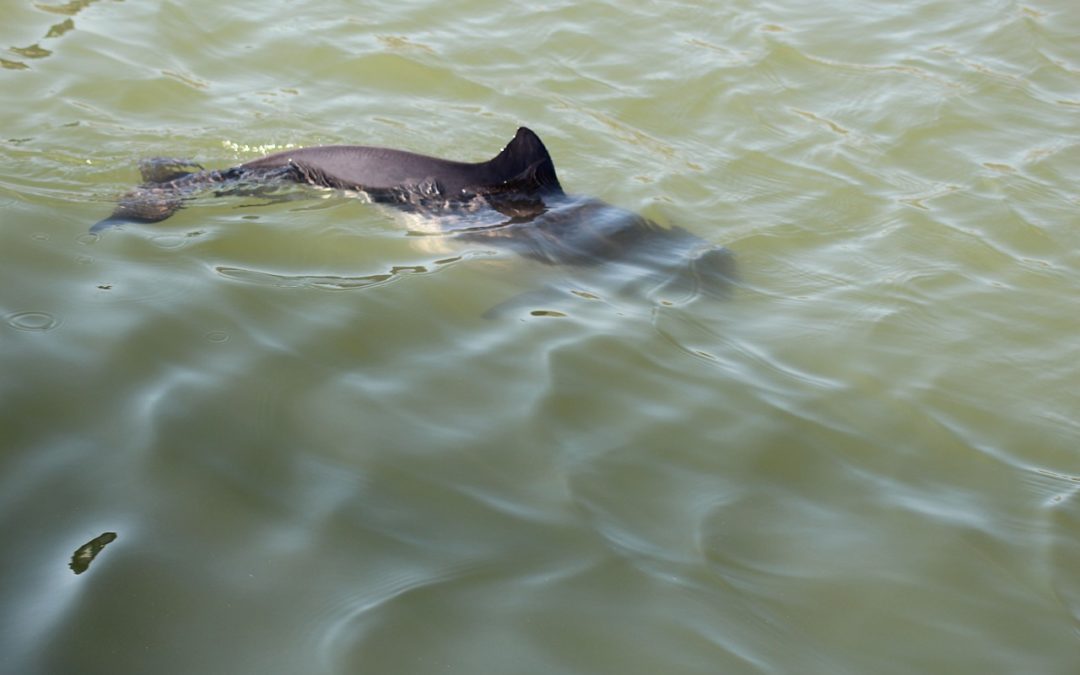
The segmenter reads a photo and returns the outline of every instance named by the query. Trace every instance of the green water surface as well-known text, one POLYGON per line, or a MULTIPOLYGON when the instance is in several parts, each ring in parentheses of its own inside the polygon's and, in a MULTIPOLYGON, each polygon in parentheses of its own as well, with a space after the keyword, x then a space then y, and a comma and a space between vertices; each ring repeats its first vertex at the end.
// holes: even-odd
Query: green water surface
POLYGON ((1080 668, 1080 13, 1072 1, 742 2, 177 2, 5 0, 0 28, 0 587, 0 672, 13 675, 274 674, 1076 674, 1080 668), (585 269, 545 266, 497 248, 421 236, 402 214, 329 191, 291 202, 203 195, 167 222, 87 233, 136 180, 140 157, 175 156, 220 169, 289 146, 346 143, 390 146, 473 162, 491 158, 525 124, 546 140, 564 187, 681 227, 735 254, 740 275, 726 297, 666 296, 625 282, 614 266, 585 269))

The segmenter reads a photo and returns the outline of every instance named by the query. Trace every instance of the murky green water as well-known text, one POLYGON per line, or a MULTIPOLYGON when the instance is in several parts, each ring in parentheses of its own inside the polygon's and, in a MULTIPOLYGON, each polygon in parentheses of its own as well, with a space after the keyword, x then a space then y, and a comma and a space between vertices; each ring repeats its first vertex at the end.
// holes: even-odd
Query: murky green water
POLYGON ((64 5, 7 0, 0 30, 0 533, 0 671, 13 674, 322 673, 1075 673, 1080 662, 1080 16, 1072 2, 505 3, 75 2, 64 5), (289 144, 363 143, 475 161, 491 157, 523 123, 546 139, 565 187, 685 228, 735 253, 741 276, 727 297, 665 297, 630 287, 611 269, 550 268, 497 249, 408 236, 401 215, 342 195, 274 204, 207 196, 164 223, 86 234, 136 178, 139 157, 178 156, 222 168, 289 144))

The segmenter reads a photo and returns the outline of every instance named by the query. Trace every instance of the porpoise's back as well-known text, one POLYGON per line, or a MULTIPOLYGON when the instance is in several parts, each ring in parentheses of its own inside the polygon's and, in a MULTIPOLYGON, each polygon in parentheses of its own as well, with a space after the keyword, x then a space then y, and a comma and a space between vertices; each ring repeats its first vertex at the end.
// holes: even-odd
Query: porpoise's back
POLYGON ((469 163, 438 158, 405 151, 380 147, 339 145, 310 147, 273 154, 241 165, 243 169, 269 169, 293 166, 309 182, 330 187, 375 191, 406 189, 423 186, 427 189, 435 188, 440 194, 451 197, 465 193, 475 193, 516 181, 530 181, 529 190, 551 192, 562 192, 550 156, 539 137, 529 129, 521 127, 511 142, 494 158, 486 162, 469 163))
POLYGON ((366 146, 321 146, 292 150, 267 156, 227 170, 187 171, 187 162, 169 161, 170 170, 143 171, 144 182, 123 196, 111 215, 92 226, 91 232, 98 232, 126 222, 158 222, 169 217, 180 208, 184 200, 201 191, 213 189, 223 193, 238 184, 285 180, 327 187, 365 191, 378 200, 408 202, 414 196, 452 201, 485 194, 492 201, 522 196, 533 198, 563 194, 551 159, 539 136, 522 126, 508 145, 489 161, 472 163, 442 159, 400 150, 366 146), (185 170, 172 170, 183 165, 185 170))

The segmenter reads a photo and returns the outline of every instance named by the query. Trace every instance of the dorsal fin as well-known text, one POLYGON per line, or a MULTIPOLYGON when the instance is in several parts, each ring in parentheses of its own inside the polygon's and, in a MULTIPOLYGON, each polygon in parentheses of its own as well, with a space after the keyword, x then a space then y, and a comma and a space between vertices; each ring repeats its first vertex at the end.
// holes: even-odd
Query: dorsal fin
POLYGON ((539 192, 554 193, 563 193, 555 172, 554 165, 546 148, 538 136, 528 128, 522 126, 511 141, 498 155, 487 163, 493 178, 502 184, 511 183, 519 183, 523 180, 529 181, 530 188, 539 192))

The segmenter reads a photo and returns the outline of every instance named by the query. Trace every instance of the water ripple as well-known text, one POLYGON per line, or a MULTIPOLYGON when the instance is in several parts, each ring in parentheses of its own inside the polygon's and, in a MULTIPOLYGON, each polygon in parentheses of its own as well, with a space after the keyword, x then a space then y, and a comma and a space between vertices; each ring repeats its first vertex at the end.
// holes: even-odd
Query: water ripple
POLYGON ((349 290, 366 288, 382 285, 399 279, 404 275, 425 273, 429 270, 422 266, 394 266, 386 273, 358 276, 312 275, 285 275, 233 267, 220 266, 215 268, 218 274, 229 279, 255 284, 287 288, 306 287, 330 290, 349 290))
POLYGON ((31 311, 26 311, 7 315, 5 319, 8 324, 17 329, 29 332, 47 332, 57 328, 63 323, 61 319, 47 312, 31 311))
POLYGON ((432 570, 413 564, 404 564, 388 571, 378 582, 366 585, 363 591, 344 595, 330 608, 325 608, 317 638, 319 658, 335 671, 342 670, 341 666, 349 661, 351 654, 358 650, 368 637, 392 613, 387 611, 387 606, 411 594, 449 584, 477 573, 477 563, 451 564, 440 570, 432 570))
POLYGON ((315 288, 327 290, 351 290, 362 289, 385 285, 409 276, 433 274, 451 266, 469 256, 459 256, 437 260, 427 265, 393 265, 386 272, 374 274, 353 276, 339 275, 296 275, 276 273, 230 266, 218 266, 213 269, 220 275, 228 279, 258 285, 288 288, 315 288))

